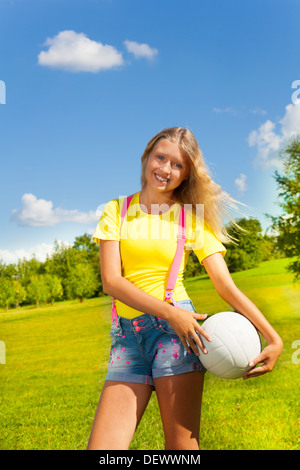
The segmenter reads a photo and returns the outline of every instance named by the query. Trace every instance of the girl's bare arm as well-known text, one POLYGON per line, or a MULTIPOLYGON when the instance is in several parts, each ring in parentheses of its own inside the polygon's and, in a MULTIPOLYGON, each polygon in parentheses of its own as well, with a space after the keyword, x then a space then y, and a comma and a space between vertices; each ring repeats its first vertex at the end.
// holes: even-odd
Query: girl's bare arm
POLYGON ((253 358, 252 365, 254 366, 259 363, 263 363, 263 365, 249 371, 243 378, 247 378, 260 375, 272 370, 276 362, 282 351, 283 345, 281 338, 264 316, 251 300, 238 289, 231 276, 224 260, 220 253, 216 253, 204 259, 203 264, 216 290, 222 299, 230 305, 238 312, 242 314, 249 319, 266 340, 268 345, 257 358, 253 358))

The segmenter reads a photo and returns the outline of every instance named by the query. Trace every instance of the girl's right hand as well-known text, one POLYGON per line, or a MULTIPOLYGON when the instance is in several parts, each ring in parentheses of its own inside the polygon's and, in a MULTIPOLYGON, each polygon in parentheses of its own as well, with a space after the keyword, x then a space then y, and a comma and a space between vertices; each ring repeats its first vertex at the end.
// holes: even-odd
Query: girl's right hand
POLYGON ((202 335, 208 342, 212 341, 208 334, 199 324, 197 320, 205 320, 208 316, 205 314, 200 314, 183 309, 172 306, 172 313, 168 319, 168 321, 179 337, 186 350, 189 352, 192 350, 199 357, 199 352, 197 346, 197 344, 204 354, 208 353, 201 339, 202 335))

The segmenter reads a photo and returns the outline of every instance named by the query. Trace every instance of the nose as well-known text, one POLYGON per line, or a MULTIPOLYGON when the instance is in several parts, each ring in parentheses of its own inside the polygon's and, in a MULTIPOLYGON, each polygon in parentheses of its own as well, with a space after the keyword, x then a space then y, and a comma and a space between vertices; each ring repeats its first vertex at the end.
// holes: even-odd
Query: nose
POLYGON ((163 170, 166 174, 166 176, 170 175, 171 169, 171 162, 167 160, 164 162, 163 163, 162 168, 163 170))

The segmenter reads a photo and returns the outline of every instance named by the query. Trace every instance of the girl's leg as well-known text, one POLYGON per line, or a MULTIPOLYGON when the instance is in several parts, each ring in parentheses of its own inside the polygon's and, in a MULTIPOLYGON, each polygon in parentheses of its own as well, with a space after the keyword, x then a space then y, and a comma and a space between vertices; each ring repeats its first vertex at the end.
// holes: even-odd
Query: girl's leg
POLYGON ((89 440, 87 450, 127 450, 129 446, 135 431, 149 401, 153 388, 151 385, 147 385, 134 383, 127 383, 111 381, 107 381, 104 385, 100 398, 94 421, 89 440))
POLYGON ((199 449, 199 443, 200 421, 202 396, 204 380, 204 372, 191 372, 172 376, 156 378, 154 382, 162 419, 165 436, 165 449, 170 450, 190 450, 199 449))

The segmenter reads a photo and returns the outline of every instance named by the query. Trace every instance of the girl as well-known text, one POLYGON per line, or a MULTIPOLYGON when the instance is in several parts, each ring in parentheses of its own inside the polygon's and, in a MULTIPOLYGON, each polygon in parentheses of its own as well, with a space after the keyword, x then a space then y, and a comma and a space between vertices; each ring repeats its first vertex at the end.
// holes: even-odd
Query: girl
POLYGON ((199 260, 203 264, 219 295, 232 307, 250 320, 267 341, 268 345, 250 365, 254 367, 245 374, 244 379, 257 376, 272 370, 282 350, 282 340, 258 309, 234 284, 224 260, 225 249, 223 244, 231 241, 223 223, 223 215, 231 218, 229 209, 233 206, 233 201, 210 177, 195 137, 189 130, 178 127, 163 130, 150 140, 142 157, 141 191, 133 195, 128 207, 128 198, 113 199, 105 207, 93 238, 100 246, 100 261, 103 290, 114 298, 113 319, 111 330, 112 341, 108 371, 96 413, 87 449, 127 449, 154 389, 157 395, 164 431, 166 449, 199 449, 199 440, 201 401, 205 370, 200 361, 197 346, 206 353, 201 337, 211 340, 197 321, 205 319, 206 315, 197 314, 183 286, 183 274, 190 250, 194 250, 199 260), (175 285, 170 287, 170 280, 174 275, 175 257, 177 261, 175 285), (177 251, 182 244, 183 253, 180 259, 177 251))

